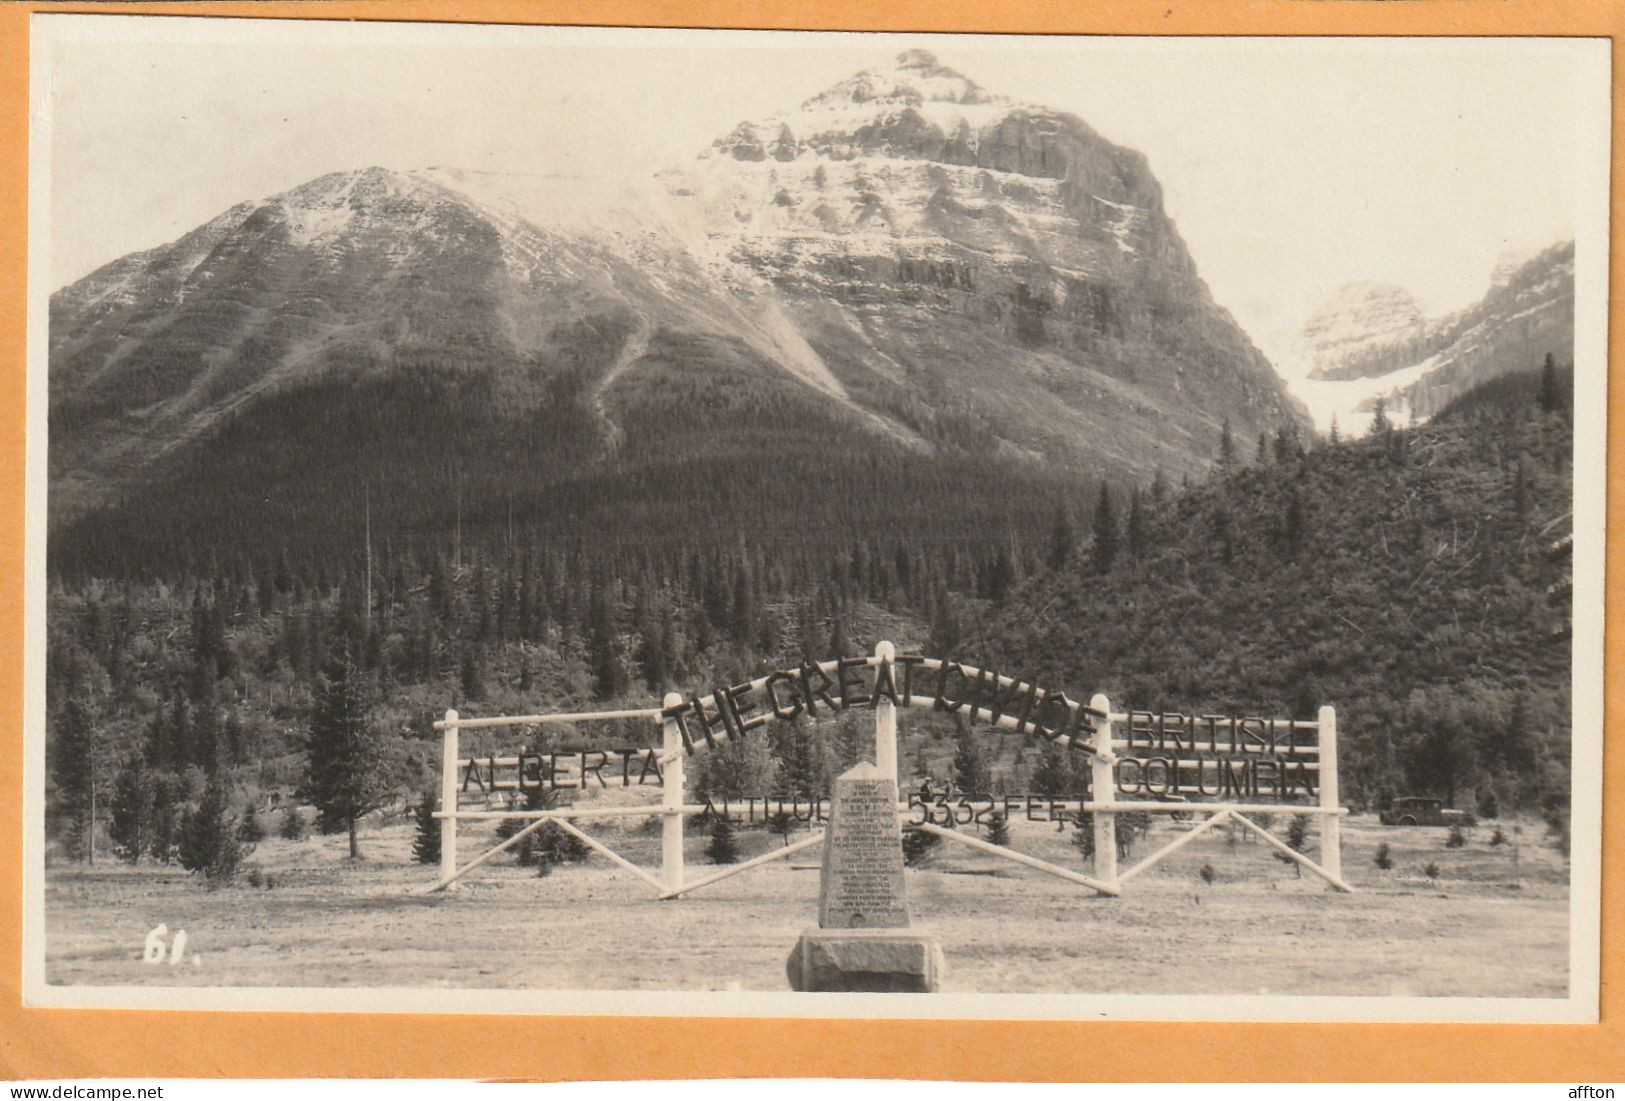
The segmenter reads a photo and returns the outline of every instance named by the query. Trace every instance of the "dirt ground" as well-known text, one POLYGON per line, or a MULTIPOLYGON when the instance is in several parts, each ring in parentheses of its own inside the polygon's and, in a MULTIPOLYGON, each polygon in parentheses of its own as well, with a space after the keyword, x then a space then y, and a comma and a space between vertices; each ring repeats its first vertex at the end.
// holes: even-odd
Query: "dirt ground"
MULTIPOLYGON (((410 862, 411 825, 400 821, 363 832, 363 862, 346 860, 344 837, 262 841, 248 863, 272 877, 273 886, 209 889, 174 866, 50 867, 46 886, 48 982, 60 984, 706 990, 785 990, 785 957, 801 931, 815 923, 819 876, 816 847, 716 883, 678 901, 656 902, 648 885, 596 856, 541 877, 504 856, 474 872, 457 892, 428 895, 435 869, 410 862), (178 965, 143 963, 143 941, 160 923, 188 935, 178 965)), ((1471 829, 1466 847, 1447 849, 1445 829, 1385 827, 1362 815, 1344 823, 1344 871, 1359 894, 1336 893, 1252 841, 1207 835, 1130 883, 1120 899, 1099 898, 1083 887, 956 845, 943 844, 929 866, 906 873, 915 922, 939 934, 950 966, 944 989, 959 991, 1175 994, 1260 994, 1553 997, 1567 994, 1568 868, 1535 821, 1488 823, 1471 829), (1372 856, 1383 841, 1392 849, 1393 869, 1378 870, 1372 856), (1508 840, 1490 844, 1497 824, 1508 840)), ((1054 825, 1014 822, 1011 846, 1081 871, 1088 868, 1054 825)), ((589 831, 640 865, 658 865, 658 829, 598 825, 589 831)), ((1163 820, 1124 866, 1173 838, 1181 825, 1163 820)), ((689 877, 709 872, 702 836, 690 829, 689 877)), ((740 831, 747 857, 782 844, 775 834, 740 831)), ((468 831, 459 844, 466 859, 484 849, 491 828, 468 831)))

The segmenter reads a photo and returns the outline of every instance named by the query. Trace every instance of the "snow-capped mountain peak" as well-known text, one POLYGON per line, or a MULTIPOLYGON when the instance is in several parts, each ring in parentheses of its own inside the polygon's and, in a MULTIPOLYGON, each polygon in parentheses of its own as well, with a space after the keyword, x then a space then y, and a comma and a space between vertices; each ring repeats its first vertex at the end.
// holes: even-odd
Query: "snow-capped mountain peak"
POLYGON ((989 93, 963 74, 940 64, 934 54, 924 50, 913 49, 899 54, 893 68, 863 70, 803 102, 802 112, 858 104, 872 104, 878 106, 919 106, 929 103, 948 103, 966 105, 1009 104, 1008 98, 989 93))
POLYGON ((929 134, 973 151, 982 130, 1015 111, 1045 112, 989 92, 965 75, 940 64, 928 50, 909 50, 899 54, 893 67, 864 70, 805 100, 798 108, 762 119, 743 122, 704 154, 748 161, 791 161, 808 154, 848 159, 885 141, 917 141, 929 134))
POLYGON ((872 447, 1038 459, 1139 480, 1201 468, 1215 455, 1222 420, 1246 433, 1301 418, 1268 363, 1208 293, 1171 219, 1145 156, 1107 141, 1075 116, 998 97, 923 51, 906 51, 892 65, 858 73, 784 112, 741 123, 687 166, 633 180, 589 179, 438 168, 339 172, 235 208, 168 246, 121 260, 52 296, 50 328, 52 415, 83 492, 52 497, 59 510, 89 509, 161 456, 210 440, 228 420, 313 388, 353 383, 399 387, 409 406, 425 371, 480 384, 514 417, 578 401, 608 450, 643 448, 672 410, 707 410, 708 435, 756 440, 756 420, 846 426, 872 447))

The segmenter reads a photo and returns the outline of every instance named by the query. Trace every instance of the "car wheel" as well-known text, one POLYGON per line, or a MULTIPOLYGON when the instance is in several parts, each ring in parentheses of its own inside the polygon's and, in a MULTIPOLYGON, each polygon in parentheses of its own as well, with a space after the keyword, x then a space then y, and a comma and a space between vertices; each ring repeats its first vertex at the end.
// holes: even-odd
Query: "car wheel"
POLYGON ((1417 826, 1417 819, 1413 816, 1407 815, 1401 817, 1398 822, 1399 825, 1406 826, 1417 826))

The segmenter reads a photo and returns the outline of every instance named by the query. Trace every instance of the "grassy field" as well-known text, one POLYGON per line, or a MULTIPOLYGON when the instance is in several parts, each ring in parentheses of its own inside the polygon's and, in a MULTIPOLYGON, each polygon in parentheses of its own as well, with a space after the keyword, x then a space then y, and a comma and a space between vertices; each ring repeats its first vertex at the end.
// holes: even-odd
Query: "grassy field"
MULTIPOLYGON (((817 848, 716 883, 679 902, 654 901, 649 886, 597 857, 541 877, 505 856, 473 873, 459 892, 427 896, 434 869, 410 862, 411 826, 398 821, 365 830, 362 862, 347 861, 342 837, 263 841, 249 861, 275 884, 209 889, 174 866, 52 866, 47 873, 47 978, 51 983, 145 985, 785 990, 784 959, 801 931, 816 922, 817 848), (188 933, 180 965, 143 963, 143 940, 159 924, 188 933)), ((1104 899, 1064 881, 958 846, 944 845, 929 867, 908 870, 915 923, 939 933, 950 966, 944 989, 985 992, 1471 996, 1563 996, 1568 982, 1568 866, 1535 821, 1500 822, 1507 843, 1491 846, 1494 823, 1473 828, 1465 848, 1445 848, 1445 829, 1386 827, 1359 815, 1344 825, 1344 870, 1360 894, 1343 896, 1277 859, 1260 843, 1215 835, 1202 838, 1130 884, 1121 899, 1104 899), (1372 854, 1383 841, 1392 847, 1393 869, 1375 868, 1372 854)), ((1082 871, 1087 867, 1053 825, 1016 822, 1012 846, 1082 871)), ((658 832, 601 825, 593 833, 641 865, 658 864, 658 832)), ((782 843, 774 834, 740 831, 747 856, 782 843)), ((1136 850, 1141 856, 1173 837, 1178 824, 1162 821, 1136 850)), ((708 871, 697 830, 690 830, 690 878, 708 871)), ((471 857, 491 833, 470 829, 461 850, 471 857)))

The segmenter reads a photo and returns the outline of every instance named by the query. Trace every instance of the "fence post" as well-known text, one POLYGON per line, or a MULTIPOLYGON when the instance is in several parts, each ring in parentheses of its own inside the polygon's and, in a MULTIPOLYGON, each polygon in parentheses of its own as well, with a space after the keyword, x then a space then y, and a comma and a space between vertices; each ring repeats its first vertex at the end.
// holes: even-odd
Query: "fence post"
POLYGON ((441 792, 440 803, 441 817, 440 870, 442 883, 454 875, 457 868, 457 821, 454 816, 458 806, 457 775, 459 748, 458 711, 449 708, 445 714, 443 734, 441 792))
MULTIPOLYGON (((1334 811, 1340 808, 1340 799, 1337 762, 1337 734, 1335 708, 1323 705, 1318 711, 1318 735, 1320 774, 1320 805, 1323 811, 1334 811)), ((1341 818, 1336 813, 1325 813, 1320 816, 1320 864, 1335 879, 1342 880, 1340 844, 1341 818)))
MULTIPOLYGON (((662 774, 663 803, 662 826, 662 879, 668 891, 680 888, 684 881, 684 829, 683 814, 685 778, 684 749, 675 719, 664 718, 662 722, 662 754, 666 761, 662 774)), ((663 697, 663 708, 668 709, 682 705, 683 699, 679 693, 671 692, 663 697)))
MULTIPOLYGON (((1096 728, 1095 753, 1091 765, 1091 798, 1096 803, 1115 801, 1113 729, 1110 717, 1110 702, 1106 695, 1097 693, 1090 701, 1090 707, 1104 716, 1096 728)), ((1094 858, 1095 877, 1116 887, 1118 880, 1115 812, 1097 811, 1093 812, 1094 858)))
MULTIPOLYGON (((878 769, 898 787, 897 738, 897 724, 896 709, 890 700, 877 700, 875 711, 875 763, 878 769)), ((875 655, 878 660, 889 664, 895 661, 894 645, 888 641, 879 641, 875 649, 875 655)), ((895 667, 891 672, 895 682, 895 667)))

